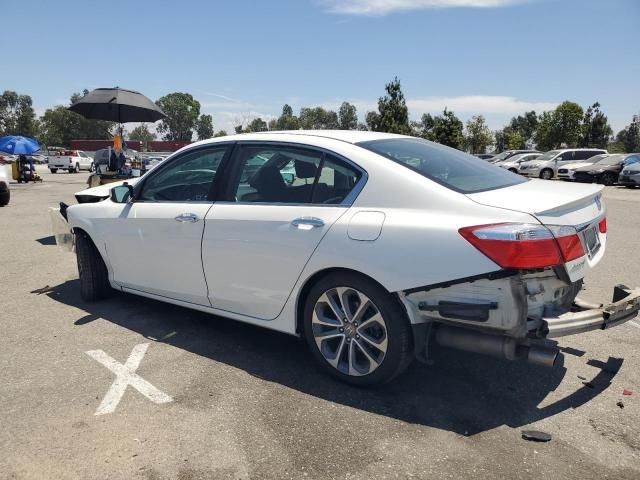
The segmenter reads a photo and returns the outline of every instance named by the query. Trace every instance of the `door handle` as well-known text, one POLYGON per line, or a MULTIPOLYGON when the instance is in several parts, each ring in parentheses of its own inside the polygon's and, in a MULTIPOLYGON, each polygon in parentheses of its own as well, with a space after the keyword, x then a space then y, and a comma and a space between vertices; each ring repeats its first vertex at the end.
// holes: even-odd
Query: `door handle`
POLYGON ((175 217, 175 220, 179 222, 183 222, 195 223, 199 221, 199 217, 196 214, 192 213, 184 213, 175 217))
POLYGON ((311 230, 311 229, 324 226, 324 223, 322 219, 315 217, 300 217, 291 221, 291 225, 303 230, 311 230))

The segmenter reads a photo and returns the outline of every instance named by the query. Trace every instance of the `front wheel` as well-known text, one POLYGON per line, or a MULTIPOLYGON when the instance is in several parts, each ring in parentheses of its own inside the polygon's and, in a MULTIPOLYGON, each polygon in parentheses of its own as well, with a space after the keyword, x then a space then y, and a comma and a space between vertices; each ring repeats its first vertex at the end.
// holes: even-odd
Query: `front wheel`
POLYGON ((549 169, 544 169, 540 174, 540 178, 546 180, 550 180, 553 176, 553 171, 549 169))
POLYGON ((76 234, 76 248, 77 262, 80 282, 81 296, 85 301, 94 301, 106 298, 110 295, 111 289, 108 278, 108 274, 106 266, 97 248, 89 236, 84 232, 81 231, 76 234))
POLYGON ((413 359, 413 339, 409 320, 398 300, 374 281, 354 273, 337 273, 326 276, 313 286, 306 299, 304 314, 304 334, 313 355, 325 371, 344 382, 359 386, 369 386, 386 383, 401 374, 413 359))
POLYGON ((616 177, 613 173, 607 172, 603 174, 602 178, 602 182, 605 186, 609 186, 613 185, 616 181, 617 179, 616 177))
POLYGON ((56 173, 58 169, 56 168, 51 168, 50 171, 53 175, 54 174, 56 173))
POLYGON ((7 191, 1 192, 0 193, 0 206, 7 206, 10 200, 10 192, 8 189, 7 191))

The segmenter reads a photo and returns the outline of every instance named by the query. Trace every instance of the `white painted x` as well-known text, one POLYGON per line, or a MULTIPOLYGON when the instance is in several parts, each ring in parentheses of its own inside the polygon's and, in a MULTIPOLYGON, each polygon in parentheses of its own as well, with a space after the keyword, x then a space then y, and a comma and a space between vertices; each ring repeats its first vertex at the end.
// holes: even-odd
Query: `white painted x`
POLYGON ((141 362, 150 343, 137 344, 133 349, 129 357, 124 365, 120 363, 101 350, 96 350, 86 351, 87 354, 113 372, 116 376, 115 380, 95 412, 95 416, 114 412, 126 390, 129 384, 154 403, 160 404, 164 403, 171 402, 172 398, 135 373, 141 362))

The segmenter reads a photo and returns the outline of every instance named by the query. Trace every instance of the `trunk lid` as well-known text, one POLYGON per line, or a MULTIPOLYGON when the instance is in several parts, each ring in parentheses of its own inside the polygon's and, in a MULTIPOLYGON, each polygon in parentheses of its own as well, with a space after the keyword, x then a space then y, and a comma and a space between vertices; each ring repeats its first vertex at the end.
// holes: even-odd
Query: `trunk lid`
POLYGON ((598 223, 605 217, 605 209, 601 197, 604 186, 593 184, 572 184, 543 180, 530 180, 530 181, 504 188, 467 195, 474 201, 484 205, 527 213, 534 217, 544 225, 572 226, 576 228, 585 252, 584 256, 564 264, 569 278, 573 283, 581 278, 602 258, 605 248, 606 234, 600 231, 598 223))

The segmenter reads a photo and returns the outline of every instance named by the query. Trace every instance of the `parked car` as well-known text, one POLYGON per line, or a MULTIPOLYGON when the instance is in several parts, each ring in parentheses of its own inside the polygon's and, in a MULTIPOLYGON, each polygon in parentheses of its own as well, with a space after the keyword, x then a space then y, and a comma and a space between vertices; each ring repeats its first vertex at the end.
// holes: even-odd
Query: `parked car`
POLYGON ((518 168, 520 164, 524 162, 533 160, 541 156, 541 153, 525 153, 515 155, 504 161, 498 162, 495 165, 508 170, 514 173, 518 173, 518 168))
POLYGON ((603 258, 606 242, 606 214, 599 185, 537 183, 448 147, 412 137, 374 132, 348 131, 258 132, 206 140, 181 149, 132 185, 123 183, 78 192, 87 203, 61 207, 72 233, 55 237, 75 239, 81 297, 89 302, 107 297, 112 288, 304 337, 314 357, 326 371, 344 381, 362 386, 389 381, 404 370, 416 354, 425 359, 431 340, 442 346, 552 366, 559 354, 557 347, 544 339, 610 327, 635 317, 640 307, 640 291, 618 287, 612 304, 587 306, 576 299, 585 275, 603 258), (289 185, 281 173, 292 166, 295 178, 289 185), (244 174, 257 163, 261 165, 250 175, 244 174))
POLYGON ((53 155, 48 155, 48 167, 51 173, 55 173, 59 170, 66 170, 70 173, 79 173, 80 170, 84 170, 93 171, 93 158, 89 155, 82 151, 76 150, 67 150, 65 151, 58 151, 53 155))
MULTIPOLYGON (((640 162, 636 161, 625 166, 621 172, 618 179, 618 183, 625 186, 629 188, 633 188, 640 185, 640 162)), ((640 156, 640 153, 636 153, 635 156, 640 156)))
POLYGON ((494 154, 474 154, 475 157, 485 160, 488 160, 494 157, 494 154))
POLYGON ((548 180, 554 178, 557 174, 558 169, 575 162, 586 160, 595 155, 609 153, 605 150, 601 149, 563 149, 559 150, 553 150, 545 153, 535 160, 521 163, 517 173, 530 177, 548 180))
POLYGON ((569 181, 573 181, 574 179, 575 170, 582 167, 596 163, 612 154, 601 154, 595 155, 585 160, 564 165, 558 168, 557 177, 562 180, 569 181))
POLYGON ((506 150, 496 155, 488 160, 492 163, 496 163, 507 160, 516 155, 526 153, 543 153, 536 150, 506 150))
POLYGON ((10 200, 10 181, 11 175, 8 169, 5 165, 0 164, 0 206, 4 206, 8 204, 10 200))
POLYGON ((613 154, 602 159, 598 162, 592 165, 587 165, 575 170, 574 177, 576 181, 584 183, 601 183, 605 185, 612 185, 618 182, 619 175, 623 168, 636 163, 640 161, 640 154, 613 154))

